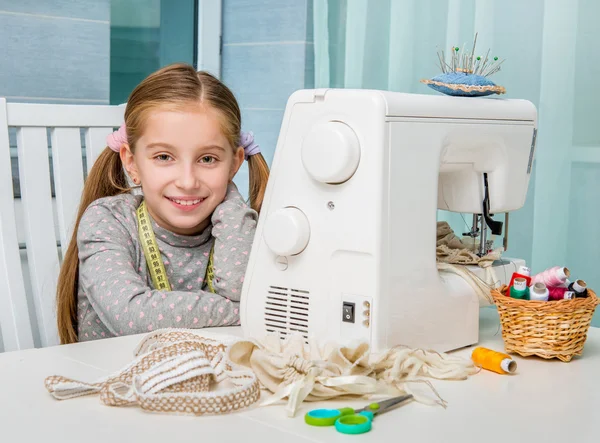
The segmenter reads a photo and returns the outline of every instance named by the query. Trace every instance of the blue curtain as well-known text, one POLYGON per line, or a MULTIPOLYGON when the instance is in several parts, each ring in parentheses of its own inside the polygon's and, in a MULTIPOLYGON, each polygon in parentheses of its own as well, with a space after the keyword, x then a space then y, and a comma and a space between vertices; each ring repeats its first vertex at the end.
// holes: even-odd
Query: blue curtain
MULTIPOLYGON (((436 49, 472 44, 474 33, 478 33, 477 47, 505 59, 502 70, 491 78, 508 89, 505 98, 524 98, 537 105, 539 116, 538 147, 525 207, 510 214, 509 247, 506 256, 524 258, 535 273, 555 265, 564 265, 571 269, 572 277, 585 279, 591 288, 600 289, 600 275, 597 270, 600 259, 600 196, 597 191, 600 184, 600 127, 596 104, 600 102, 600 88, 595 86, 600 73, 600 61, 595 18, 600 17, 600 2, 594 0, 358 0, 314 0, 315 87, 372 88, 412 93, 437 94, 418 81, 437 75, 436 49)), ((471 216, 441 212, 437 218, 449 221, 458 234, 464 232, 466 220, 471 222, 471 216)), ((600 327, 600 316, 597 312, 594 324, 600 327)))

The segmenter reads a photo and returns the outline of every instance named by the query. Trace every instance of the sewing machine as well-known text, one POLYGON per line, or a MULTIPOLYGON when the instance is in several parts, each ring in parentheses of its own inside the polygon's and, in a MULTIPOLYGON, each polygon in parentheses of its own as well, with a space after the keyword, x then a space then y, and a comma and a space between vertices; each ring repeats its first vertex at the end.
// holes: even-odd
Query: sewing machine
MULTIPOLYGON (((537 112, 529 101, 488 98, 463 98, 378 91, 325 89, 296 91, 287 104, 243 288, 241 302, 241 322, 246 336, 261 338, 268 332, 297 333, 323 341, 345 343, 357 340, 369 342, 374 353, 399 344, 446 351, 478 343, 479 302, 473 289, 459 275, 441 275, 436 266, 436 233, 437 209, 474 214, 474 221, 482 224, 471 229, 484 237, 487 229, 500 236, 504 224, 491 217, 521 208, 525 201, 535 149, 537 112)), ((524 262, 506 261, 500 264, 507 279, 524 262)))

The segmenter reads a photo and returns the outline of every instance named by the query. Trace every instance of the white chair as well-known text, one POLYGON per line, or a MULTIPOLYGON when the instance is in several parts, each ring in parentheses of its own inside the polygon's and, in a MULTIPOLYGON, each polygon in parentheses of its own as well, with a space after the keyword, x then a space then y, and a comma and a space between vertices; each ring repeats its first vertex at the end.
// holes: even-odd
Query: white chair
POLYGON ((66 250, 78 208, 84 181, 81 128, 85 131, 85 154, 88 170, 106 145, 106 136, 123 122, 124 106, 5 103, 6 99, 0 98, 0 325, 5 352, 34 347, 34 329, 30 319, 25 280, 22 268, 19 249, 19 237, 23 238, 26 249, 31 292, 29 299, 33 302, 41 347, 59 344, 55 307, 56 285, 60 266, 58 243, 66 250), (15 200, 11 172, 9 130, 16 127, 21 198, 15 200), (47 133, 50 129, 53 173, 56 199, 52 199, 47 133))

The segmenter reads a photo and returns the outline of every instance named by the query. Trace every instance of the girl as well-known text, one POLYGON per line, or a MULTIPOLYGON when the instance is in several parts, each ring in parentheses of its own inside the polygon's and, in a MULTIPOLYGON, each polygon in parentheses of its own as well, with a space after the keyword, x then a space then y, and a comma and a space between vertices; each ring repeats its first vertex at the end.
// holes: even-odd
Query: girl
POLYGON ((146 78, 130 95, 125 112, 125 124, 108 138, 108 146, 95 162, 86 181, 73 235, 65 256, 59 278, 57 295, 58 325, 61 342, 66 343, 145 332, 164 327, 195 328, 239 324, 238 308, 244 275, 268 176, 268 167, 251 135, 240 132, 241 121, 240 110, 233 93, 216 78, 187 65, 175 64, 163 68, 146 78), (246 205, 232 181, 245 158, 248 162, 250 177, 250 208, 246 205), (140 188, 142 192, 132 193, 128 181, 140 188))

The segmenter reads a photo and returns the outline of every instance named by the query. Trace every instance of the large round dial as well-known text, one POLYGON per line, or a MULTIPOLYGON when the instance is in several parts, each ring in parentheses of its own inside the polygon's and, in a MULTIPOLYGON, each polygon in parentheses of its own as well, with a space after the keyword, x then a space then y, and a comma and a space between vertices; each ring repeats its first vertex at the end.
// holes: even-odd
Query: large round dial
POLYGON ((304 139, 301 150, 302 161, 305 169, 312 178, 322 183, 333 184, 343 183, 351 178, 357 169, 360 159, 360 143, 354 131, 347 125, 341 122, 332 121, 314 126, 304 139))
POLYGON ((307 246, 310 236, 310 227, 309 222, 305 214, 297 208, 293 207, 287 207, 278 210, 270 214, 266 221, 264 229, 264 238, 267 245, 277 256, 287 256, 296 255, 302 252, 307 246))

